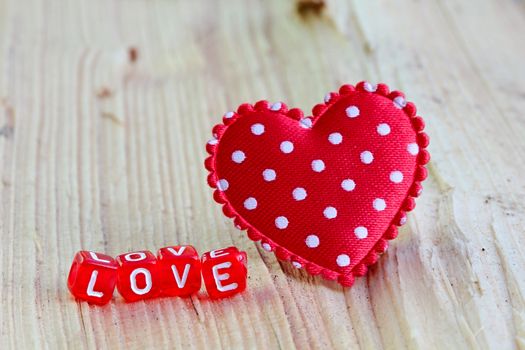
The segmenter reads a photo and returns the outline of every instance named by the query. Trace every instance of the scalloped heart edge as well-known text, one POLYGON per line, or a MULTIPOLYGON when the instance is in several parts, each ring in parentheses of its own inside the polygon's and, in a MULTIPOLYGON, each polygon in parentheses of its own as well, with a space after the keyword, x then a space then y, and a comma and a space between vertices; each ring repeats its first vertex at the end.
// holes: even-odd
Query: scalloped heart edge
POLYGON ((407 220, 406 213, 415 208, 415 200, 422 192, 421 182, 425 180, 428 174, 425 165, 430 161, 430 154, 426 149, 429 143, 429 136, 423 132, 425 125, 423 118, 416 115, 416 108, 414 104, 405 100, 404 94, 399 91, 390 91, 389 87, 385 84, 380 83, 375 86, 363 80, 354 86, 347 84, 341 86, 337 92, 330 92, 325 96, 324 103, 317 104, 312 109, 312 116, 305 117, 301 109, 297 108, 288 109, 284 103, 280 102, 271 105, 265 100, 258 101, 253 105, 246 103, 239 106, 236 112, 228 112, 223 117, 223 122, 214 126, 212 130, 213 138, 206 144, 206 150, 210 155, 205 161, 205 166, 209 173, 207 180, 210 187, 214 189, 213 197, 216 202, 222 205, 223 213, 228 217, 233 219, 235 227, 241 230, 247 230, 247 235, 253 242, 261 241, 262 248, 274 253, 278 259, 291 262, 297 268, 304 268, 310 275, 319 275, 328 280, 337 280, 343 287, 351 287, 356 277, 364 276, 368 272, 368 267, 376 263, 380 255, 387 251, 388 241, 397 237, 398 231, 397 227, 404 225, 407 220), (374 93, 392 100, 395 107, 402 109, 410 120, 412 127, 416 134, 416 142, 419 148, 419 152, 416 159, 416 168, 413 181, 400 208, 387 229, 368 253, 352 270, 344 272, 334 271, 307 260, 272 241, 245 220, 235 210, 228 200, 223 192, 217 189, 217 178, 215 166, 216 158, 216 150, 222 136, 230 125, 240 118, 254 111, 268 111, 281 114, 298 121, 306 128, 311 128, 317 119, 321 117, 328 108, 343 96, 351 94, 357 91, 374 93))

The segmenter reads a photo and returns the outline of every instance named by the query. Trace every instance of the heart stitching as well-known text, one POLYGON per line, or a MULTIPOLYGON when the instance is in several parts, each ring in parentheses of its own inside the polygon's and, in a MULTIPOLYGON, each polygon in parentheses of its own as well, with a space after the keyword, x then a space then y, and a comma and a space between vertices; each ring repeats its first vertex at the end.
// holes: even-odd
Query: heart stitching
POLYGON ((391 92, 386 84, 371 85, 365 81, 355 85, 343 85, 338 91, 326 95, 324 103, 316 105, 312 110, 312 116, 305 117, 300 109, 288 109, 285 104, 278 102, 271 105, 266 101, 240 105, 236 113, 228 112, 223 117, 223 123, 213 127, 213 139, 208 142, 206 149, 210 155, 204 163, 209 172, 208 183, 214 190, 214 199, 223 206, 224 215, 234 219, 235 227, 247 231, 249 239, 261 242, 263 249, 274 252, 280 260, 291 260, 294 267, 303 268, 312 275, 321 274, 325 279, 336 280, 344 286, 352 286, 355 277, 365 275, 368 269, 388 247, 388 241, 397 237, 397 227, 406 223, 406 213, 415 207, 415 198, 422 194, 421 182, 428 176, 425 166, 431 158, 426 148, 429 143, 428 135, 423 132, 424 120, 416 114, 415 104, 406 101, 403 93, 396 91, 391 92))

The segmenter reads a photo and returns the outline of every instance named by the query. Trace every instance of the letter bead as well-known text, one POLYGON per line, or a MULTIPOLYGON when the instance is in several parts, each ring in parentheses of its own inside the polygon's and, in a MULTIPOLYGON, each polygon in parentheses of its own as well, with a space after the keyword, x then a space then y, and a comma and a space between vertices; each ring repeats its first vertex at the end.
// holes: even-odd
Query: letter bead
POLYGON ((137 251, 119 255, 116 260, 118 265, 117 274, 117 289, 124 299, 129 302, 150 298, 158 296, 160 292, 160 288, 157 259, 154 254, 149 251, 137 251))
POLYGON ((205 285, 209 295, 213 299, 228 297, 243 291, 246 287, 247 271, 247 257, 245 252, 241 252, 235 247, 213 250, 202 255, 202 273, 205 285))
POLYGON ((184 245, 180 246, 172 246, 159 249, 158 254, 158 261, 161 280, 161 284, 162 294, 168 296, 188 296, 199 291, 201 284, 201 264, 198 253, 194 247, 190 245, 184 245))
POLYGON ((117 264, 113 258, 104 254, 87 251, 78 251, 75 255, 68 277, 68 287, 70 291, 77 299, 86 301, 92 304, 104 305, 112 299, 117 277, 117 264))

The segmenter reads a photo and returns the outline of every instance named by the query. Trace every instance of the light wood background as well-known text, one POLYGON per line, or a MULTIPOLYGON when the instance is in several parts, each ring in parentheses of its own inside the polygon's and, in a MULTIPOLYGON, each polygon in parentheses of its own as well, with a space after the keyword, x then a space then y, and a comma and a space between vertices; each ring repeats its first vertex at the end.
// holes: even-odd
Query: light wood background
POLYGON ((324 5, 299 5, 291 0, 88 0, 0 0, 0 298, 1 349, 121 348, 126 349, 154 348, 333 348, 512 349, 525 347, 525 4, 522 0, 326 1, 324 5), (350 290, 308 275, 266 253, 223 217, 204 178, 205 143, 222 114, 243 102, 261 99, 282 100, 307 111, 329 91, 360 80, 381 81, 405 92, 426 119, 431 145, 430 175, 415 212, 379 263, 350 290), (127 304, 117 295, 106 308, 74 302, 66 287, 66 277, 74 252, 82 248, 116 254, 138 249, 151 249, 178 243, 193 243, 201 252, 233 244, 249 252, 249 290, 235 298, 213 303, 202 293, 189 299, 167 298, 127 304))

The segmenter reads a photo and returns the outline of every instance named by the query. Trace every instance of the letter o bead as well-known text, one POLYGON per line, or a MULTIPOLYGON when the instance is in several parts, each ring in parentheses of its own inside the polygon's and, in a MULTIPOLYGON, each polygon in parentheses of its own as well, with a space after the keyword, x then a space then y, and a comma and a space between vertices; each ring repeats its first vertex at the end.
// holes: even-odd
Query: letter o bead
POLYGON ((118 265, 117 274, 117 289, 124 299, 129 302, 155 297, 159 295, 160 291, 158 268, 156 256, 152 253, 148 251, 137 251, 119 255, 116 259, 118 265))
POLYGON ((78 251, 75 255, 68 277, 68 287, 70 291, 77 299, 86 301, 92 304, 103 305, 107 303, 112 299, 117 277, 117 264, 113 258, 104 254, 87 251, 78 251))
POLYGON ((202 257, 202 273, 205 285, 210 298, 215 299, 228 297, 243 291, 246 287, 247 273, 247 257, 245 252, 241 252, 235 247, 220 249, 204 253, 202 257))

